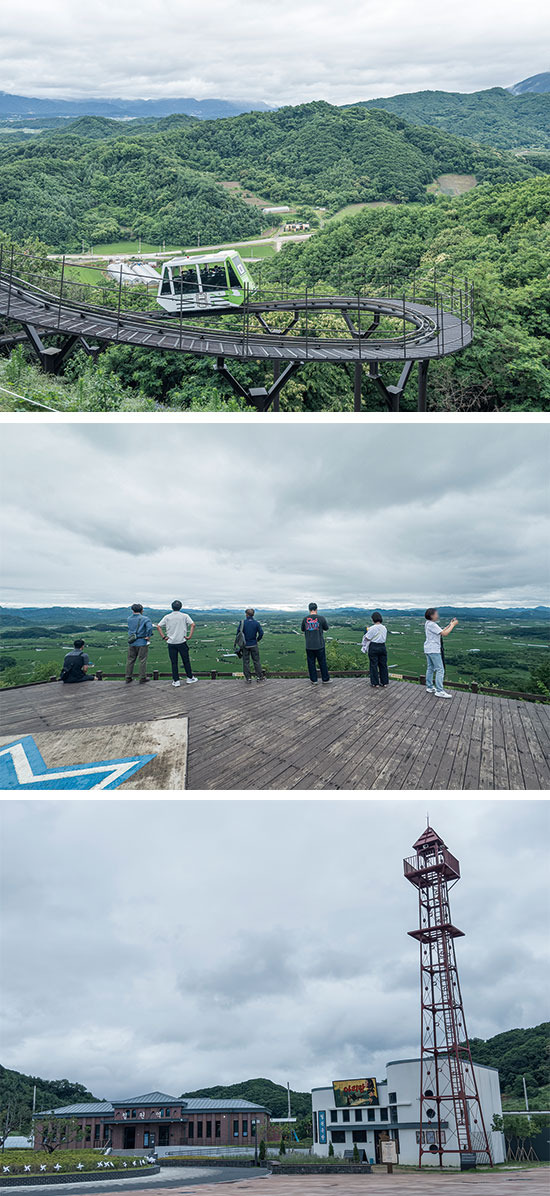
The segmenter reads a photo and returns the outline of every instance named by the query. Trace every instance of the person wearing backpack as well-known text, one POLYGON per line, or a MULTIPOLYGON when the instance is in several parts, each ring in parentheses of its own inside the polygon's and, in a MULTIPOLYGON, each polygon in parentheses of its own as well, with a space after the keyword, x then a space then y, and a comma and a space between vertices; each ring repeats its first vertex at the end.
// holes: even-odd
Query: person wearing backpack
POLYGON ((259 643, 263 637, 264 633, 260 623, 255 618, 255 608, 246 608, 245 617, 239 624, 235 639, 235 647, 238 655, 242 656, 244 677, 247 684, 251 684, 251 677, 250 660, 252 659, 256 679, 258 683, 265 679, 260 660, 259 643))
POLYGON ((309 613, 302 621, 301 629, 305 636, 305 642, 307 662, 310 681, 313 685, 318 682, 317 663, 319 666, 323 684, 329 683, 330 679, 327 665, 324 632, 328 630, 328 623, 324 616, 318 614, 318 608, 316 603, 311 602, 308 607, 309 613))
POLYGON ((172 672, 172 687, 180 687, 180 682, 178 659, 181 655, 186 675, 186 684, 193 684, 197 682, 191 666, 188 644, 195 630, 195 624, 191 617, 182 611, 182 601, 174 600, 171 605, 171 612, 164 616, 156 626, 162 639, 167 641, 168 651, 170 659, 172 672))
POLYGON ((86 642, 82 639, 78 639, 74 641, 74 649, 65 655, 60 675, 60 680, 64 683, 78 683, 89 680, 95 680, 94 675, 88 673, 90 663, 88 655, 82 651, 86 642))
POLYGON ((139 683, 143 684, 147 682, 146 668, 149 642, 153 632, 153 626, 151 621, 143 612, 143 606, 137 602, 131 605, 131 614, 128 619, 128 649, 125 676, 126 685, 132 682, 135 662, 139 659, 139 683))
POLYGON ((389 682, 386 641, 387 637, 387 631, 380 612, 376 611, 372 614, 372 626, 366 629, 361 646, 361 651, 368 654, 369 660, 370 682, 372 688, 383 688, 388 686, 389 682))

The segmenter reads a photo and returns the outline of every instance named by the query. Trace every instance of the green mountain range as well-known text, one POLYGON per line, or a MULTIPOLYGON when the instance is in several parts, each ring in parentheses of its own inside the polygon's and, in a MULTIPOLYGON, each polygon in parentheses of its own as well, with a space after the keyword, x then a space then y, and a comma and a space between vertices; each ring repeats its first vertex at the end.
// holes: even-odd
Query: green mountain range
MULTIPOLYGON (((504 1105, 510 1107, 523 1108, 523 1075, 526 1080, 530 1106, 533 1110, 547 1108, 550 1097, 549 1051, 550 1047, 550 1023, 546 1022, 532 1028, 510 1030, 486 1040, 475 1038, 471 1040, 472 1057, 476 1062, 499 1069, 504 1105)), ((51 1081, 17 1072, 0 1066, 0 1110, 4 1115, 9 1103, 12 1116, 12 1131, 28 1132, 31 1120, 33 1085, 37 1086, 37 1108, 51 1108, 78 1101, 109 1099, 95 1097, 82 1085, 65 1080, 51 1081)), ((181 1092, 180 1097, 239 1098, 265 1105, 274 1117, 285 1117, 287 1113, 287 1088, 266 1078, 256 1078, 229 1085, 219 1085, 181 1092)), ((311 1110, 311 1093, 291 1090, 291 1111, 298 1119, 307 1118, 311 1110)))
POLYGON ((507 150, 525 148, 550 149, 550 91, 514 94, 502 88, 494 88, 471 93, 455 93, 443 91, 423 91, 367 101, 362 106, 371 109, 383 109, 415 125, 431 127, 454 135, 469 138, 479 144, 507 150))
POLYGON ((151 243, 194 244, 199 232, 203 244, 258 235, 270 222, 261 210, 221 184, 234 183, 272 203, 309 205, 334 211, 350 203, 430 201, 427 189, 441 174, 465 174, 493 184, 517 181, 540 174, 541 165, 436 129, 411 124, 392 113, 360 105, 343 110, 321 101, 267 112, 252 112, 224 120, 196 121, 174 116, 135 132, 102 117, 85 117, 61 130, 48 131, 26 143, 0 146, 0 230, 19 242, 38 237, 53 250, 73 250, 87 244, 139 236, 151 243))

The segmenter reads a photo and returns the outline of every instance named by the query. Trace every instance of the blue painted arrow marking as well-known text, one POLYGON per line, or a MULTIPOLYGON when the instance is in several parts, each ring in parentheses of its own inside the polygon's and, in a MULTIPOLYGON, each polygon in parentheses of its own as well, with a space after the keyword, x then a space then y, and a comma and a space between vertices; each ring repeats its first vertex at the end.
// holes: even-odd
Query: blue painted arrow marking
POLYGON ((157 753, 76 765, 61 765, 56 768, 48 768, 32 736, 26 735, 0 748, 0 789, 11 790, 45 790, 49 789, 100 790, 116 788, 155 757, 157 753))

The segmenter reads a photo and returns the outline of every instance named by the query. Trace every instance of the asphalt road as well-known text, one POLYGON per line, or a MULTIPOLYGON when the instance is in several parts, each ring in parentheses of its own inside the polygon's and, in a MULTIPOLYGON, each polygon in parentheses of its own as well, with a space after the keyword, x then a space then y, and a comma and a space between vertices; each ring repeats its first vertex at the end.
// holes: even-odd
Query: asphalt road
POLYGON ((82 1196, 86 1193, 103 1196, 108 1196, 112 1190, 126 1190, 129 1196, 134 1196, 139 1192, 146 1192, 157 1189, 183 1189, 200 1185, 235 1182, 250 1178, 252 1173, 255 1178, 264 1178, 269 1174, 267 1170, 259 1169, 252 1172, 250 1168, 206 1167, 177 1167, 163 1168, 159 1174, 148 1176, 127 1175, 120 1179, 115 1172, 110 1180, 95 1184, 91 1182, 35 1185, 19 1185, 15 1188, 5 1188, 6 1195, 10 1192, 40 1193, 45 1192, 57 1192, 59 1196, 82 1196))

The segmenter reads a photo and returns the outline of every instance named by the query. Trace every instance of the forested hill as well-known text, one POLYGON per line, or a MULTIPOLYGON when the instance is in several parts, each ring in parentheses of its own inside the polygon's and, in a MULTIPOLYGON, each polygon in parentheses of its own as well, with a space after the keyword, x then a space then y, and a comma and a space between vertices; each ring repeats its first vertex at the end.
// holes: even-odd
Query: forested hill
POLYGON ((322 101, 264 113, 254 112, 221 121, 185 121, 170 118, 159 127, 113 136, 110 124, 94 117, 60 131, 48 132, 30 142, 0 147, 0 230, 20 242, 37 235, 53 249, 67 250, 124 236, 140 236, 151 242, 194 243, 199 230, 203 244, 258 234, 268 222, 259 209, 228 193, 220 184, 235 181, 269 202, 321 206, 333 211, 350 203, 428 201, 427 187, 442 174, 468 174, 497 185, 539 175, 543 167, 435 129, 409 124, 392 113, 365 107, 339 109, 322 101))
POLYGON ((455 93, 443 91, 425 91, 366 101, 361 105, 369 109, 385 110, 415 125, 431 127, 454 135, 469 138, 480 144, 503 149, 533 148, 550 149, 550 91, 539 93, 527 92, 515 95, 501 87, 472 93, 455 93))
POLYGON ((75 1102, 97 1099, 83 1085, 66 1080, 48 1081, 36 1076, 31 1076, 7 1069, 0 1065, 0 1111, 5 1122, 8 1105, 10 1112, 10 1124, 13 1131, 25 1133, 30 1130, 33 1099, 33 1086, 37 1086, 36 1105, 37 1110, 56 1107, 75 1102))
MULTIPOLYGON (((201 1097, 214 1099, 223 1098, 233 1098, 244 1099, 264 1106, 269 1110, 273 1117, 286 1117, 288 1110, 288 1100, 286 1087, 264 1078, 257 1078, 226 1086, 216 1086, 188 1092, 182 1093, 181 1098, 187 1098, 201 1097)), ((311 1112, 311 1094, 307 1092, 299 1092, 291 1089, 291 1115, 300 1118, 309 1116, 311 1112)))
MULTIPOLYGON (((505 187, 480 187, 457 199, 439 199, 435 205, 405 205, 364 211, 320 231, 307 243, 292 245, 263 267, 264 277, 281 280, 294 289, 315 285, 337 288, 340 274, 353 287, 384 285, 391 274, 410 279, 416 270, 418 280, 453 272, 456 277, 468 276, 476 288, 476 335, 471 349, 429 367, 429 401, 431 410, 548 410, 550 406, 550 355, 547 314, 550 309, 550 281, 547 270, 550 251, 550 176, 505 187)), ((325 402, 344 393, 336 367, 327 367, 323 379, 325 402)))
POLYGON ((530 1107, 534 1109, 548 1109, 550 1097, 550 1023, 546 1022, 532 1028, 511 1030, 495 1036, 488 1040, 472 1039, 470 1043, 473 1061, 499 1069, 504 1107, 523 1108, 524 1098, 522 1076, 525 1076, 530 1107))

